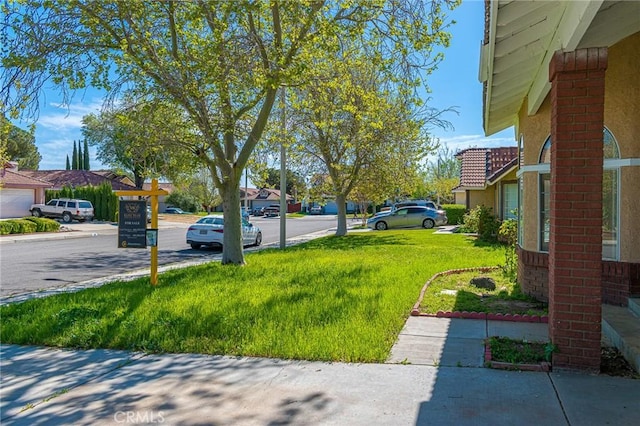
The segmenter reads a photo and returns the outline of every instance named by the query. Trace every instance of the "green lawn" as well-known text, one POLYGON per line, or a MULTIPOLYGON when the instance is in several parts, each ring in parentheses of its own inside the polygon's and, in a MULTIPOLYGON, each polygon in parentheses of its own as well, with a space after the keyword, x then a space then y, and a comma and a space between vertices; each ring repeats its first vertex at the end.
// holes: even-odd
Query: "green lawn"
POLYGON ((353 233, 345 237, 326 237, 284 250, 272 249, 246 254, 247 265, 243 267, 223 266, 215 262, 206 265, 171 271, 160 275, 158 288, 151 288, 148 277, 129 282, 117 282, 97 288, 1 307, 0 341, 8 343, 83 348, 106 348, 164 352, 184 352, 352 362, 380 362, 385 360, 425 282, 437 272, 458 268, 499 265, 504 259, 504 247, 478 245, 473 238, 462 235, 435 235, 432 230, 417 230, 353 233))

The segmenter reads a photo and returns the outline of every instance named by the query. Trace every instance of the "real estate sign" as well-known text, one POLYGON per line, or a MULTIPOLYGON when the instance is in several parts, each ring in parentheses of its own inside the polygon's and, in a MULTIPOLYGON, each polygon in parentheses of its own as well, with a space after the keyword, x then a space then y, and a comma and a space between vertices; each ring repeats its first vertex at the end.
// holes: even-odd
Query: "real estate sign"
POLYGON ((147 248, 146 220, 147 216, 146 201, 142 200, 120 200, 119 206, 118 227, 118 248, 147 248))

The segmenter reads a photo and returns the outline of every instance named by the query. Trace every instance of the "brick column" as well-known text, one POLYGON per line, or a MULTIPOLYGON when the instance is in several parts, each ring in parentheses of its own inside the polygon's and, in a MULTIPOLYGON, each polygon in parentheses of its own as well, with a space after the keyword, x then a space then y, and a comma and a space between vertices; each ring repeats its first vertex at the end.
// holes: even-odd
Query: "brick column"
POLYGON ((603 144, 605 71, 607 67, 607 48, 590 48, 567 52, 557 51, 552 58, 549 69, 549 79, 551 83, 551 182, 549 268, 549 332, 551 341, 559 351, 553 355, 553 368, 599 373, 601 340, 602 212, 603 144))

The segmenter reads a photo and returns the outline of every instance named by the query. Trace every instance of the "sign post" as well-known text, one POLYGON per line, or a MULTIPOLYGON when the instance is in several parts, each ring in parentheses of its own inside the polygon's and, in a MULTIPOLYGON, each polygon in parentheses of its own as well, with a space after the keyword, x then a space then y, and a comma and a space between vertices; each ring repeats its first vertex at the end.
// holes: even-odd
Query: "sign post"
MULTIPOLYGON (((150 281, 153 286, 157 285, 158 279, 158 275, 157 271, 158 267, 158 253, 157 240, 158 218, 158 196, 164 195, 168 195, 168 192, 159 188, 157 179, 152 179, 151 190, 129 190, 117 191, 114 193, 118 196, 149 196, 151 199, 151 210, 152 214, 151 219, 151 229, 156 230, 155 235, 150 236, 153 238, 155 236, 155 240, 150 244, 151 248, 151 262, 150 281)), ((147 243, 146 239, 148 234, 145 230, 142 234, 142 238, 144 238, 144 247, 146 247, 147 243)), ((146 223, 146 201, 145 203, 145 207, 142 212, 145 225, 146 223)))

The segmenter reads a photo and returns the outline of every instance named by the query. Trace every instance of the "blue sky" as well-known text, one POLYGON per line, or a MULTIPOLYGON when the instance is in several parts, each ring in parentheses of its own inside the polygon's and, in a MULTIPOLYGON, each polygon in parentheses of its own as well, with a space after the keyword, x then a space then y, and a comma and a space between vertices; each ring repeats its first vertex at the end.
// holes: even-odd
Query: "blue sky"
MULTIPOLYGON (((455 106, 460 113, 445 116, 453 125, 456 130, 450 131, 433 128, 433 134, 452 151, 473 147, 516 146, 512 128, 485 138, 482 123, 482 86, 478 79, 480 45, 483 37, 484 13, 484 2, 480 0, 464 0, 462 4, 449 15, 457 23, 451 28, 452 38, 451 46, 445 50, 445 59, 429 78, 428 83, 432 91, 429 105, 441 109, 455 106)), ((67 155, 71 155, 73 148, 73 141, 81 141, 81 120, 84 115, 99 112, 102 102, 101 94, 92 88, 76 93, 70 106, 60 106, 60 98, 54 90, 47 91, 46 96, 41 99, 41 110, 36 126, 36 144, 42 157, 40 165, 41 170, 65 169, 67 155)), ((95 148, 90 148, 90 162, 92 171, 104 167, 95 157, 95 148)))

